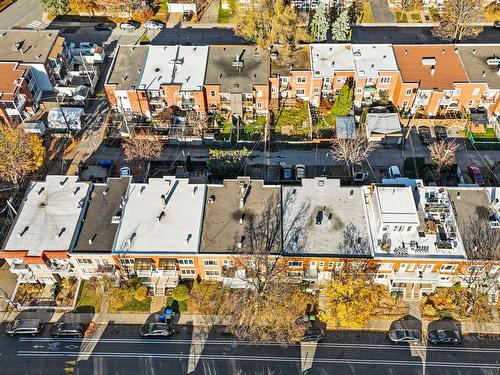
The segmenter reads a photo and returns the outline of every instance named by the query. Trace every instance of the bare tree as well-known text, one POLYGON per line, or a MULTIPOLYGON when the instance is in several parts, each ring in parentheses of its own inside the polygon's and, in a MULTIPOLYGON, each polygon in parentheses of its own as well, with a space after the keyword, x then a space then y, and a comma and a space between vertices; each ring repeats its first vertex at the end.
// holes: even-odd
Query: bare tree
POLYGON ((439 26, 433 29, 432 34, 443 39, 457 42, 465 38, 473 38, 482 32, 483 28, 477 25, 478 15, 482 14, 482 0, 447 0, 445 3, 445 9, 441 17, 442 21, 439 26))
POLYGON ((400 21, 403 17, 404 13, 414 9, 416 5, 416 0, 400 0, 398 4, 397 2, 396 8, 400 10, 401 16, 401 18, 400 21))
POLYGON ((145 162, 159 157, 162 150, 163 144, 158 138, 145 133, 146 132, 137 132, 132 136, 124 141, 122 145, 122 148, 124 155, 125 160, 134 161, 145 162))
POLYGON ((354 165, 361 165, 378 146, 378 143, 374 142, 370 142, 365 136, 359 136, 358 138, 352 139, 336 139, 332 141, 331 152, 331 157, 335 160, 344 162, 348 168, 352 178, 354 171, 354 165))
POLYGON ((169 127, 172 125, 174 118, 174 113, 171 107, 168 107, 163 110, 154 117, 155 124, 156 124, 161 127, 169 127))
POLYGON ((467 256, 467 260, 461 268, 459 274, 460 282, 467 287, 464 294, 466 301, 466 313, 471 313, 478 303, 485 299, 487 294, 495 291, 500 288, 500 272, 495 266, 500 260, 500 229, 491 226, 488 218, 489 212, 479 212, 477 216, 470 219, 469 223, 460 228, 462 240, 467 256))
POLYGON ((187 126, 189 127, 190 131, 194 137, 203 137, 204 134, 208 127, 208 118, 206 114, 202 113, 193 110, 187 111, 186 120, 187 126))
MULTIPOLYGON (((312 296, 301 291, 298 284, 286 282, 287 272, 287 263, 283 257, 282 248, 282 243, 291 241, 291 237, 298 237, 304 228, 292 225, 282 233, 281 228, 281 205, 277 205, 274 200, 270 200, 261 214, 255 216, 250 212, 241 212, 245 217, 246 224, 243 237, 235 240, 240 241, 235 249, 233 273, 248 287, 242 290, 236 290, 230 293, 225 303, 225 313, 230 316, 227 329, 241 339, 260 341, 265 340, 292 341, 298 340, 304 332, 307 326, 303 321, 297 321, 297 317, 304 313, 307 303, 312 303, 312 296)), ((303 214, 305 207, 294 210, 293 215, 298 217, 303 214)), ((289 203, 285 197, 283 207, 289 203)), ((292 217, 291 221, 296 222, 292 217)))
POLYGON ((429 152, 429 156, 432 162, 435 166, 437 177, 438 179, 440 176, 442 171, 444 167, 449 167, 455 163, 455 159, 456 153, 458 149, 458 144, 453 141, 439 141, 432 143, 428 146, 429 152))

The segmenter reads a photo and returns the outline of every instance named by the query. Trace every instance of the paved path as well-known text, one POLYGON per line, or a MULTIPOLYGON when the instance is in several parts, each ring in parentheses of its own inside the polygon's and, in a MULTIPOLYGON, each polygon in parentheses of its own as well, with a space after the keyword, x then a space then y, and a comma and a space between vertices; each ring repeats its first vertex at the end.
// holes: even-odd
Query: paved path
POLYGON ((388 0, 370 0, 373 17, 375 23, 387 23, 396 22, 395 16, 391 11, 388 4, 388 0))

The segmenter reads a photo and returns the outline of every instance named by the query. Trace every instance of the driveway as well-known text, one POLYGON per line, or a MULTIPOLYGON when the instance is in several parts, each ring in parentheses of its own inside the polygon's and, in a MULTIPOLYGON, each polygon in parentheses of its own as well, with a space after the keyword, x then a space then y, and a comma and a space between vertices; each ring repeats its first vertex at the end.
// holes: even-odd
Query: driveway
POLYGON ((373 17, 375 23, 395 23, 396 21, 394 14, 391 11, 388 5, 388 0, 371 0, 371 5, 373 17))
POLYGON ((219 0, 211 0, 210 5, 209 3, 208 7, 202 15, 198 22, 201 24, 215 24, 218 22, 219 0))

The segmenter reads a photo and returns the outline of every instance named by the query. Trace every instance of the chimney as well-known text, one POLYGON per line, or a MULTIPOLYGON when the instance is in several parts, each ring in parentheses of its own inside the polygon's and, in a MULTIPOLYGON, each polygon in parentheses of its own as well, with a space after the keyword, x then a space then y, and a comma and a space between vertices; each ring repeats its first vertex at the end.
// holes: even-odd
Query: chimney
POLYGON ((434 76, 435 74, 435 66, 431 66, 431 68, 430 72, 431 76, 434 76))
POLYGON ((475 55, 476 55, 476 51, 477 52, 475 48, 472 50, 472 54, 475 55))
POLYGON ((406 50, 404 52, 406 56, 408 54, 408 50, 404 49, 406 50))
POLYGON ((443 56, 445 54, 445 50, 443 49, 441 53, 442 53, 443 56))
POLYGON ((486 75, 486 71, 483 71, 482 73, 482 77, 485 77, 486 75))

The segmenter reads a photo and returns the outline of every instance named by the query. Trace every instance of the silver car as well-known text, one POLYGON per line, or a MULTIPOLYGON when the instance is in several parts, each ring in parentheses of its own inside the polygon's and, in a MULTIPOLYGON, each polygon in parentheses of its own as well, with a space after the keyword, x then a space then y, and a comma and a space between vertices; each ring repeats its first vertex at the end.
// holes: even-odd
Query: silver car
POLYGON ((422 341, 421 340, 421 333, 419 330, 405 329, 395 329, 389 331, 388 336, 391 341, 395 343, 416 342, 422 341))
POLYGON ((158 29, 159 30, 163 29, 164 25, 162 22, 153 20, 149 20, 144 23, 144 27, 148 30, 158 29))

